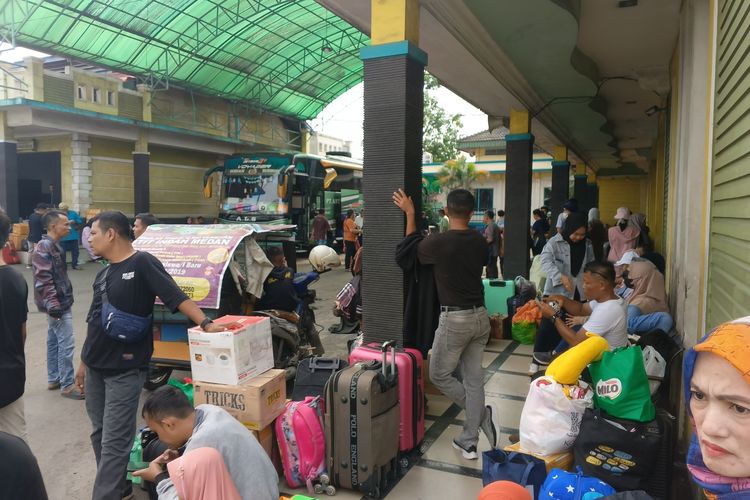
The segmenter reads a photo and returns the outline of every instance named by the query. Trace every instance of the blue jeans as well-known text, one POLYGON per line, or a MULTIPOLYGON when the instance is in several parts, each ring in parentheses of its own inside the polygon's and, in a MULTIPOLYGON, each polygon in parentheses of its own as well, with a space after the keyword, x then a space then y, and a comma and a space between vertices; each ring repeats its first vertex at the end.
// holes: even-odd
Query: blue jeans
POLYGON ((327 239, 320 239, 316 241, 317 246, 318 245, 327 245, 327 239))
POLYGON ((63 261, 67 261, 67 253, 71 252, 72 256, 71 259, 71 263, 73 267, 78 267, 79 251, 79 243, 77 239, 75 240, 64 240, 60 241, 60 244, 63 249, 63 261))
POLYGON ((670 332, 673 326, 673 320, 669 313, 663 312, 658 312, 647 314, 642 314, 640 310, 637 306, 629 305, 627 308, 627 325, 628 333, 633 334, 644 333, 653 330, 658 329, 667 333, 670 332))
POLYGON ((61 389, 68 389, 74 382, 74 375, 73 356, 75 347, 74 342, 72 315, 71 309, 64 313, 60 319, 55 319, 48 315, 47 357, 48 383, 54 383, 59 382, 61 389))

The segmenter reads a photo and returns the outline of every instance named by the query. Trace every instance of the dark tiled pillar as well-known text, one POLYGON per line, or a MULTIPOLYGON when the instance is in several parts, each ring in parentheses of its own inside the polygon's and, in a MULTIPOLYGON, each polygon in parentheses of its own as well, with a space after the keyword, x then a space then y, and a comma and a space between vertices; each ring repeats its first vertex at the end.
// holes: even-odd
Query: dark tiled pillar
MULTIPOLYGON (((551 198, 552 223, 555 227, 559 215, 563 210, 562 206, 569 198, 569 186, 570 162, 566 160, 552 162, 552 175, 551 198)), ((556 230, 553 226, 553 235, 556 230)))
POLYGON ((150 212, 150 175, 149 171, 150 153, 134 152, 133 157, 134 189, 134 214, 146 212, 150 212))
POLYGON ((360 55, 364 61, 364 169, 363 186, 364 202, 368 214, 364 250, 362 289, 365 341, 397 340, 401 345, 403 341, 403 317, 405 290, 403 272, 395 263, 395 247, 404 237, 405 224, 403 213, 392 203, 392 193, 401 186, 414 199, 417 214, 421 214, 421 177, 424 67, 426 63, 426 54, 408 41, 402 41, 363 48, 360 55))
POLYGON ((19 216, 23 216, 23 214, 19 214, 18 185, 18 175, 17 148, 15 142, 0 142, 0 206, 4 209, 11 220, 16 221, 19 216))
MULTIPOLYGON (((513 133, 506 135, 507 160, 506 167, 505 198, 504 254, 503 275, 505 279, 513 279, 519 275, 528 278, 530 263, 529 232, 531 208, 532 165, 534 136, 527 132, 525 133, 513 133)), ((522 112, 520 120, 527 122, 521 129, 529 130, 528 123, 528 113, 522 112)), ((511 133, 514 129, 514 119, 517 115, 511 113, 511 133)))

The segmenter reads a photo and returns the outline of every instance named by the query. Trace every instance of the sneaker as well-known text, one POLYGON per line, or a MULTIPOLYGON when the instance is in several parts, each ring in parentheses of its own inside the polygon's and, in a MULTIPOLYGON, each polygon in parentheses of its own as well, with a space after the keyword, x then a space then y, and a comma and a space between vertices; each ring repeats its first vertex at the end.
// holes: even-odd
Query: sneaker
POLYGON ((497 413, 491 405, 487 405, 485 408, 485 414, 480 427, 487 438, 492 449, 497 448, 497 426, 494 420, 497 414, 497 413))
POLYGON ((534 352, 532 356, 534 361, 539 365, 543 365, 544 366, 549 365, 554 358, 555 357, 553 351, 547 352, 534 352))
POLYGON ((69 388, 64 390, 60 393, 62 397, 77 400, 84 400, 85 397, 74 385, 69 388))
POLYGON ((511 444, 515 444, 519 442, 520 440, 520 436, 518 433, 514 433, 509 435, 508 439, 511 444))
POLYGON ((77 266, 72 266, 72 269, 75 270, 81 270, 81 267, 76 265, 77 266))
POLYGON ((55 390, 60 389, 60 383, 59 381, 57 382, 48 383, 48 390, 55 390))
POLYGON ((455 438, 452 442, 454 448, 461 451, 462 455, 465 459, 472 460, 476 460, 478 457, 476 445, 465 448, 456 442, 455 438))

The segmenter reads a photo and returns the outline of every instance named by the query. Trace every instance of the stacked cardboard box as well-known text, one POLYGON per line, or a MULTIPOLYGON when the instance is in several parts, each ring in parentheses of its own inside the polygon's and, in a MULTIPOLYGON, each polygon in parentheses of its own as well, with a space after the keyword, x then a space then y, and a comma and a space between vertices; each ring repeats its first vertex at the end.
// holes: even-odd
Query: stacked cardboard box
POLYGON ((188 334, 192 373, 194 380, 194 404, 212 404, 223 408, 252 431, 269 456, 273 458, 273 422, 284 410, 286 402, 286 371, 273 369, 274 360, 269 317, 224 316, 215 320, 216 324, 239 323, 239 327, 222 332, 210 333, 198 328, 189 329, 188 334))
POLYGON ((29 228, 28 223, 18 223, 12 225, 12 232, 9 237, 9 242, 11 242, 16 250, 21 251, 22 249, 23 241, 27 239, 29 232, 29 228))

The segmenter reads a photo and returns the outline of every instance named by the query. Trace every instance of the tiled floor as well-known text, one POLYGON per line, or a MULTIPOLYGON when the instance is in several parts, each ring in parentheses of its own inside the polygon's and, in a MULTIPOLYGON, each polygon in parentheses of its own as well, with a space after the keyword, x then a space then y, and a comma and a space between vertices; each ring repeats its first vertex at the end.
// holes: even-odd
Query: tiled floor
MULTIPOLYGON (((460 433, 465 413, 443 396, 428 394, 428 401, 425 438, 422 457, 394 487, 385 497, 389 500, 476 499, 482 487, 481 476, 482 460, 466 460, 452 446, 452 439, 460 433)), ((530 380, 528 374, 531 357, 531 346, 524 346, 509 340, 491 340, 484 353, 482 364, 486 372, 485 392, 487 404, 491 404, 498 410, 499 416, 500 433, 498 447, 509 445, 508 436, 517 432, 521 412, 530 380)), ((363 498, 361 493, 339 490, 334 498, 341 500, 359 500, 363 498)), ((489 445, 484 435, 480 432, 479 452, 489 450, 489 445)), ((307 495, 303 490, 292 491, 282 483, 282 493, 307 495)), ((328 498, 324 495, 317 495, 320 500, 328 498)))

